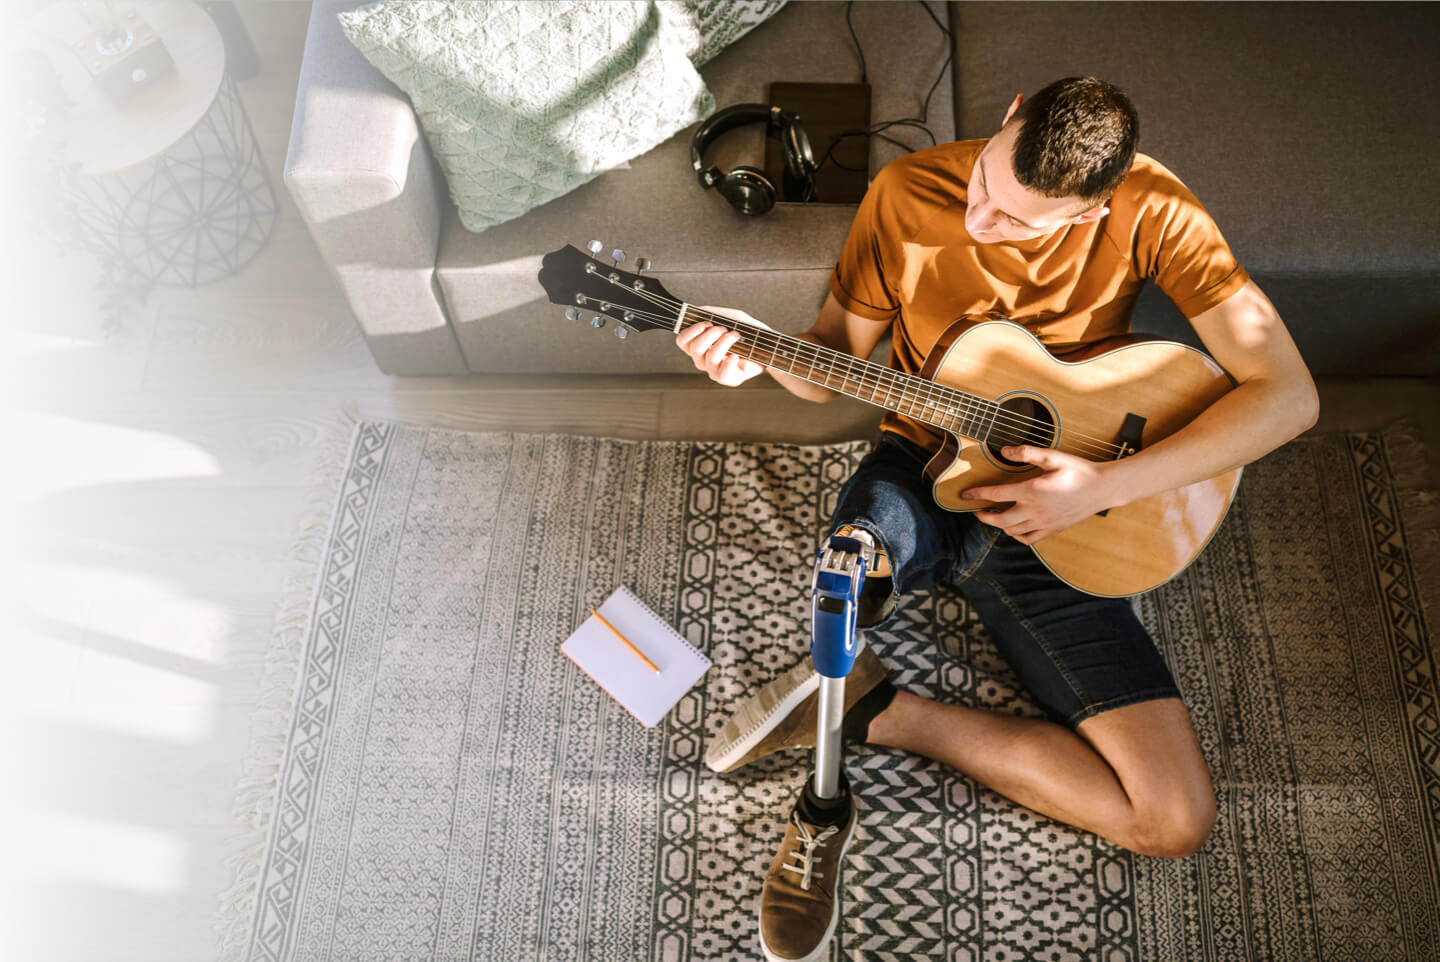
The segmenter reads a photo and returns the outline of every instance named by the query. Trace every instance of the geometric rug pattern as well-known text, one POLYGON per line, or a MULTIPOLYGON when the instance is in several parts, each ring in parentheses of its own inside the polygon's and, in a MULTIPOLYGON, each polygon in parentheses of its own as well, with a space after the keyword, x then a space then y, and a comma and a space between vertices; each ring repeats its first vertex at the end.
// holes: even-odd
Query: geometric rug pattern
MULTIPOLYGON (((721 776, 702 766, 705 744, 745 694, 807 656, 811 564, 831 504, 869 444, 800 445, 623 441, 552 435, 480 434, 363 422, 356 426, 331 505, 293 666, 293 696, 235 917, 229 957, 252 962, 331 960, 696 960, 756 958, 759 885, 810 759, 791 752, 721 776), (558 651, 575 625, 623 583, 715 663, 660 726, 644 729, 558 651)), ((1419 529, 1395 464, 1419 460, 1402 434, 1303 437, 1248 468, 1228 519, 1191 569, 1133 602, 1178 680, 1215 780, 1220 819, 1203 850, 1181 861, 1138 856, 1021 808, 949 768, 892 750, 852 747, 844 760, 861 815, 843 870, 842 919, 828 959, 983 961, 1440 960, 1440 706, 1432 619, 1420 596, 1432 590, 1434 533, 1419 529)), ((903 598, 898 618, 867 637, 899 686, 943 700, 1039 716, 956 589, 945 586, 903 598)))

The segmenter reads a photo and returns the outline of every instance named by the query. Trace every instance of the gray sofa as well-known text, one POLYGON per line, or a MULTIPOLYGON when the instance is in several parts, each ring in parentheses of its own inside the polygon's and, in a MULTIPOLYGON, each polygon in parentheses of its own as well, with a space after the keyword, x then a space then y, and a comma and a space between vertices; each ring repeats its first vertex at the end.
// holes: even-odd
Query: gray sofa
MULTIPOLYGON (((1094 73, 1126 88, 1142 116, 1142 149, 1175 170, 1210 209, 1240 259, 1281 310, 1314 372, 1321 374, 1440 374, 1440 194, 1432 165, 1440 137, 1440 75, 1433 66, 1440 6, 1324 3, 1120 4, 1006 2, 931 4, 954 35, 948 41, 917 3, 857 3, 853 21, 868 60, 874 121, 914 115, 949 54, 954 63, 929 104, 928 125, 940 141, 993 134, 1012 98, 1067 74, 1094 73)), ((620 341, 568 320, 547 303, 534 278, 545 251, 595 238, 653 260, 652 272, 671 292, 693 303, 734 306, 791 332, 810 325, 854 212, 853 206, 782 204, 761 218, 746 218, 697 185, 687 158, 691 130, 521 218, 477 234, 462 227, 406 98, 349 45, 334 15, 354 2, 314 0, 284 177, 325 259, 335 271, 380 369, 391 374, 695 372, 668 337, 657 334, 620 341)), ((860 73, 840 3, 795 1, 701 69, 719 105, 764 100, 771 81, 857 81, 860 73)), ((1179 313, 1150 285, 1136 307, 1136 328, 1196 343, 1179 313)), ((757 128, 728 135, 710 154, 723 168, 763 161, 763 133, 757 128)), ((900 151, 876 137, 871 145, 871 175, 900 151)), ((930 141, 913 129, 898 136, 916 148, 930 141)))

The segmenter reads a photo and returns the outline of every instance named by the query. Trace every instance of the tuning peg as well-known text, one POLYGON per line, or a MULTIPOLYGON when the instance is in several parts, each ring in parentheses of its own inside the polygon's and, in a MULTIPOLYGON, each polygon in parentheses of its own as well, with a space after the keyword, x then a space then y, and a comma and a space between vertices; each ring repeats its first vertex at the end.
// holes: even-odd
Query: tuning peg
POLYGON ((597 329, 601 328, 605 325, 606 319, 603 315, 593 315, 590 320, 591 326, 597 329))
POLYGON ((625 262, 627 256, 625 251, 621 249, 614 249, 611 254, 613 266, 618 267, 625 262))
POLYGON ((587 248, 592 255, 598 256, 604 248, 604 245, 599 239, 589 241, 587 248))
POLYGON ((651 268, 651 259, 644 257, 638 257, 635 263, 636 269, 636 273, 643 273, 651 268))
POLYGON ((623 326, 618 326, 614 329, 616 338, 623 339, 628 337, 629 332, 628 328, 623 326))
POLYGON ((581 315, 577 308, 573 307, 568 307, 565 313, 566 320, 575 321, 579 320, 581 315))

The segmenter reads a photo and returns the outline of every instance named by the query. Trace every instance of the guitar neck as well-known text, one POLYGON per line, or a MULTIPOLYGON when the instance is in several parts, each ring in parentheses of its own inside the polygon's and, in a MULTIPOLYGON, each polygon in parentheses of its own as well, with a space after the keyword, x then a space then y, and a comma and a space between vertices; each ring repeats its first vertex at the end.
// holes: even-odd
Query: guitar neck
POLYGON ((829 348, 782 333, 685 305, 681 307, 676 333, 702 321, 740 333, 740 338, 729 351, 774 371, 786 374, 968 438, 986 440, 1001 408, 995 402, 829 348))

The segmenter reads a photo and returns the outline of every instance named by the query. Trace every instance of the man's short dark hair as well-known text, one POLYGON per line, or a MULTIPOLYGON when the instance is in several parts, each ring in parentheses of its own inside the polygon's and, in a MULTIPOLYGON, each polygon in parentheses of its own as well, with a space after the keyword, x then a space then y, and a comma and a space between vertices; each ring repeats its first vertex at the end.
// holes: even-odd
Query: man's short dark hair
POLYGON ((1050 197, 1078 196, 1090 206, 1108 200, 1130 170, 1139 140, 1139 119, 1132 102, 1119 88, 1093 77, 1072 77, 1056 81, 1023 101, 1010 122, 1021 124, 1014 142, 1013 170, 1021 185, 1050 197))

